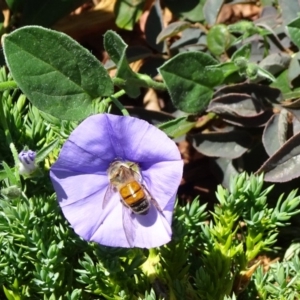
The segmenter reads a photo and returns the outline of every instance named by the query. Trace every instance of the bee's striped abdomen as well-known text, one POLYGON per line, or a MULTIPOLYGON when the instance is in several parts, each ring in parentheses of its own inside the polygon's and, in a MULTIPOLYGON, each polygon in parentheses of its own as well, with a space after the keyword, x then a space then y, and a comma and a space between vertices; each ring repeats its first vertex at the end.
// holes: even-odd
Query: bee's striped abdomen
POLYGON ((137 214, 145 214, 148 212, 150 204, 147 200, 147 197, 141 185, 136 181, 131 181, 133 182, 128 183, 121 188, 119 192, 122 197, 122 198, 126 205, 127 205, 137 214))

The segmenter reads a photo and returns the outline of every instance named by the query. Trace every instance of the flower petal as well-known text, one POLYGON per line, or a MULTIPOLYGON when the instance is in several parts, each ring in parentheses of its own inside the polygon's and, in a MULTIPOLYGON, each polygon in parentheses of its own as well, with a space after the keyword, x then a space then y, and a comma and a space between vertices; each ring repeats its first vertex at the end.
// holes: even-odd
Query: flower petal
MULTIPOLYGON (((134 247, 149 248, 157 247, 167 243, 171 240, 171 229, 169 224, 165 218, 161 214, 157 212, 154 206, 151 207, 147 215, 133 215, 133 223, 124 224, 127 226, 134 226, 133 228, 129 228, 129 230, 134 230, 135 234, 134 247)), ((129 208, 124 208, 122 203, 119 202, 110 212, 91 238, 91 240, 107 246, 120 247, 130 247, 125 234, 122 217, 122 210, 129 208)))
MULTIPOLYGON (((115 196, 111 198, 105 210, 102 209, 102 202, 108 185, 107 180, 107 176, 96 174, 78 174, 71 171, 61 171, 51 172, 52 182, 56 191, 59 203, 66 218, 72 226, 75 232, 83 238, 89 241, 94 241, 106 246, 125 247, 130 247, 126 238, 123 225, 122 213, 123 205, 120 201, 119 193, 115 193, 115 196), (90 184, 90 182, 94 182, 99 184, 90 184), (104 182, 101 186, 99 182, 104 182)), ((172 205, 170 210, 164 210, 164 214, 165 218, 158 213, 152 204, 148 215, 134 215, 135 219, 133 223, 134 228, 129 228, 129 230, 135 230, 136 236, 134 243, 134 247, 148 248, 157 247, 170 241, 171 237, 171 230, 170 226, 171 222, 175 196, 168 203, 172 205)), ((132 226, 132 224, 127 224, 127 226, 132 226)))
POLYGON ((163 216, 152 204, 147 215, 140 215, 132 214, 129 219, 134 221, 126 225, 128 232, 134 232, 134 246, 144 248, 156 247, 166 243, 171 239, 171 224, 176 192, 181 179, 183 163, 176 144, 171 140, 160 130, 146 122, 136 118, 102 114, 92 116, 83 121, 72 133, 62 149, 58 160, 51 168, 50 176, 64 214, 76 232, 85 239, 94 241, 107 246, 130 247, 125 234, 122 213, 124 209, 131 213, 130 209, 124 206, 120 200, 120 195, 116 192, 106 207, 102 210, 102 203, 110 181, 106 173, 110 163, 116 159, 132 161, 140 166, 144 184, 163 211, 163 216))
POLYGON ((169 200, 168 204, 164 207, 163 212, 163 213, 165 217, 165 218, 170 225, 172 224, 172 220, 174 207, 177 196, 177 194, 176 192, 170 200, 169 200))
POLYGON ((140 164, 142 175, 148 189, 152 196, 158 203, 163 210, 177 191, 179 185, 182 177, 183 163, 182 159, 177 161, 168 161, 151 164, 147 163, 140 164))
MULTIPOLYGON (((110 160, 106 160, 90 152, 89 149, 82 148, 75 143, 69 140, 67 140, 63 146, 60 153, 58 160, 54 163, 51 169, 68 169, 76 171, 82 173, 91 173, 91 172, 95 173, 100 172, 105 174, 109 166, 110 160)), ((98 147, 101 149, 101 146, 98 147)))
POLYGON ((107 131, 106 117, 103 113, 98 115, 94 115, 84 120, 71 134, 68 140, 64 145, 61 151, 59 159, 60 159, 62 155, 64 160, 74 164, 78 160, 83 163, 78 166, 79 171, 82 167, 97 166, 102 171, 106 171, 110 162, 114 160, 116 156, 112 143, 110 141, 110 132, 107 131), (80 160, 81 156, 83 160, 80 160))
POLYGON ((145 121, 132 117, 126 116, 118 116, 107 114, 97 114, 85 119, 71 134, 67 142, 62 149, 63 156, 68 156, 69 162, 80 160, 79 154, 84 156, 87 152, 92 157, 99 160, 96 162, 101 164, 101 160, 106 165, 116 158, 142 163, 145 162, 154 162, 180 160, 180 154, 176 145, 167 135, 157 128, 145 121))
MULTIPOLYGON (((116 215, 116 206, 122 206, 118 199, 117 193, 103 210, 100 200, 105 196, 103 190, 101 190, 92 195, 80 200, 81 201, 74 202, 68 205, 62 206, 62 210, 64 215, 71 225, 76 233, 86 240, 91 241, 94 234, 97 230, 103 226, 103 224, 107 224, 107 217, 111 215, 112 212, 114 212, 116 218, 115 222, 118 223, 116 220, 121 220, 121 215, 116 215)), ((104 237, 104 241, 107 236, 114 237, 116 232, 114 227, 109 229, 111 230, 106 231, 104 237)), ((125 245, 120 244, 120 247, 126 247, 127 241, 125 245)))
MULTIPOLYGON (((86 198, 100 191, 106 191, 108 184, 108 179, 106 174, 81 174, 77 172, 70 170, 52 169, 50 172, 52 183, 56 192, 59 203, 62 206, 68 205, 72 203, 86 198)), ((102 206, 102 198, 98 198, 98 206, 102 206)))
POLYGON ((107 115, 98 115, 98 118, 106 117, 107 131, 110 136, 110 140, 115 151, 116 158, 122 158, 122 159, 140 163, 147 162, 154 162, 179 160, 181 159, 180 154, 176 145, 166 134, 154 126, 143 120, 132 117, 125 116, 127 117, 105 114, 107 115))
POLYGON ((151 206, 149 213, 146 216, 142 215, 136 215, 136 220, 135 224, 137 224, 136 231, 135 247, 146 248, 151 248, 158 247, 167 243, 171 240, 172 232, 171 227, 166 218, 159 213, 154 206, 151 206), (151 218, 153 221, 153 217, 155 221, 151 222, 151 218))

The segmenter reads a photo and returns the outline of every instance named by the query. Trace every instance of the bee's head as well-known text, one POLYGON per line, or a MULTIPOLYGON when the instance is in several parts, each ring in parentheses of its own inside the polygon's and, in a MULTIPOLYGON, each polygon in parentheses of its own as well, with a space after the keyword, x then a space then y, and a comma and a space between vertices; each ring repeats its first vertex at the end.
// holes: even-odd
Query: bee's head
POLYGON ((107 171, 109 179, 109 180, 115 184, 122 183, 123 180, 127 173, 129 169, 122 161, 115 161, 111 163, 107 171))
POLYGON ((110 176, 108 177, 112 177, 112 175, 117 174, 122 165, 122 162, 120 161, 113 161, 110 165, 108 169, 107 170, 107 174, 110 176))

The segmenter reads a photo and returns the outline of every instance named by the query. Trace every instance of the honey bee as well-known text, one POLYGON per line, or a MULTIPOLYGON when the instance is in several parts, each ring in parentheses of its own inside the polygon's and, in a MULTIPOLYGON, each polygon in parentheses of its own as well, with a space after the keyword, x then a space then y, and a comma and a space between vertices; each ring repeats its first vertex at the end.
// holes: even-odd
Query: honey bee
POLYGON ((121 201, 123 205, 122 220, 123 218, 123 226, 128 243, 132 247, 134 243, 134 238, 135 238, 132 214, 145 215, 150 211, 151 202, 161 214, 163 214, 161 209, 155 199, 151 195, 150 193, 142 182, 142 176, 136 163, 117 160, 111 163, 107 171, 110 184, 104 196, 102 207, 105 208, 105 207, 115 192, 118 192, 121 201))

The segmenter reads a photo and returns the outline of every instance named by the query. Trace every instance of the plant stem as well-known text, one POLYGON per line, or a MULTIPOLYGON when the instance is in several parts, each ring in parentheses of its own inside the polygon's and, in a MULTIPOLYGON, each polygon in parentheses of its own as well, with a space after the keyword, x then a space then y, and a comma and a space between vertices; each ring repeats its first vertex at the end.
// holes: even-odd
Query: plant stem
POLYGON ((111 98, 113 103, 118 107, 124 116, 130 116, 129 112, 126 109, 121 103, 118 99, 112 96, 109 98, 111 98))
POLYGON ((138 76, 140 84, 141 87, 152 88, 158 90, 165 91, 166 89, 166 85, 163 83, 152 80, 152 78, 147 75, 137 73, 136 75, 138 76))
POLYGON ((117 77, 113 78, 113 80, 114 84, 118 86, 123 87, 130 82, 130 85, 136 85, 140 87, 148 88, 152 88, 154 89, 163 91, 166 90, 166 87, 164 83, 162 83, 152 80, 152 78, 147 75, 136 73, 135 75, 138 77, 133 77, 126 80, 117 77))
POLYGON ((9 89, 14 89, 18 88, 17 83, 14 81, 4 81, 6 82, 1 82, 0 85, 0 91, 11 90, 9 89))
POLYGON ((117 98, 121 97, 122 95, 126 94, 125 90, 122 89, 113 95, 109 97, 102 100, 101 100, 107 107, 112 103, 114 103, 120 110, 124 116, 129 116, 129 114, 127 110, 125 108, 117 98))
POLYGON ((100 101, 104 101, 106 104, 110 104, 112 101, 111 97, 112 98, 118 98, 126 94, 125 90, 121 89, 123 90, 121 90, 117 92, 111 96, 100 101))

